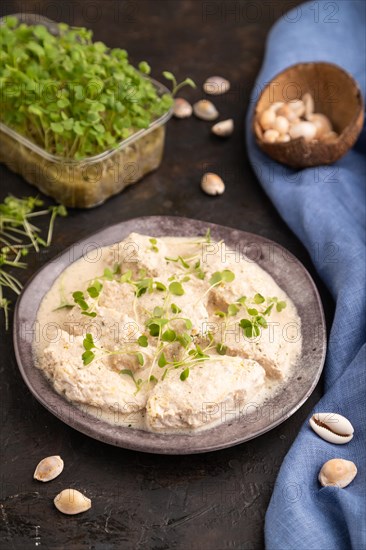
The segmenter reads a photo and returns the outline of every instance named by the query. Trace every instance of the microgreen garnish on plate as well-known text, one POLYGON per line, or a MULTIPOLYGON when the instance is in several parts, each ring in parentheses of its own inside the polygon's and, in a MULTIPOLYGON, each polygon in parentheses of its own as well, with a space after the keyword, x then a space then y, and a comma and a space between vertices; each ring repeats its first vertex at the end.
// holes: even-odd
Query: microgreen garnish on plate
POLYGON ((31 248, 39 253, 41 247, 47 247, 51 244, 56 216, 66 216, 67 212, 64 206, 53 206, 46 209, 38 209, 43 206, 43 201, 36 197, 17 198, 9 194, 0 205, 0 309, 4 310, 6 330, 9 325, 8 313, 11 301, 4 296, 4 289, 8 288, 17 295, 21 292, 22 284, 14 275, 9 272, 11 268, 25 269, 28 265, 24 260, 31 248), (46 238, 41 237, 41 229, 33 223, 35 218, 50 215, 50 219, 46 238))
MULTIPOLYGON (((86 302, 86 299, 84 293, 80 291, 77 291, 72 294, 75 303, 79 306, 81 310, 81 314, 84 315, 91 317, 96 317, 96 312, 92 310, 95 304, 95 303, 91 304, 91 305, 86 302)), ((98 298, 99 294, 97 294, 98 298)))
POLYGON ((153 250, 155 252, 159 252, 159 248, 157 246, 157 239, 155 238, 149 238, 149 242, 151 243, 151 250, 153 250))
MULTIPOLYGON (((103 280, 132 285, 134 292, 133 310, 136 322, 141 322, 141 314, 144 324, 135 340, 117 349, 110 350, 96 346, 90 334, 83 340, 84 350, 82 357, 85 367, 95 359, 113 355, 135 356, 134 369, 123 369, 119 372, 132 377, 139 392, 143 384, 163 380, 175 369, 180 369, 179 379, 183 382, 189 377, 191 370, 214 356, 216 361, 225 361, 224 356, 230 353, 225 342, 225 333, 232 330, 232 326, 241 327, 246 338, 255 338, 261 334, 261 330, 268 327, 267 319, 275 306, 279 313, 287 304, 276 297, 265 298, 262 294, 256 293, 251 297, 241 296, 227 306, 225 311, 217 310, 214 315, 222 319, 221 331, 223 335, 221 341, 208 330, 200 331, 189 317, 184 315, 184 306, 180 307, 172 301, 175 296, 182 296, 190 291, 190 287, 184 288, 184 283, 190 281, 190 275, 194 275, 199 279, 206 276, 201 268, 199 256, 188 256, 165 257, 166 262, 176 267, 173 273, 167 277, 167 285, 149 276, 145 268, 138 270, 137 275, 130 270, 122 272, 123 263, 115 266, 113 270, 105 269, 102 276, 90 281, 86 291, 77 291, 73 293, 74 302, 82 309, 82 314, 94 317, 97 311, 98 300, 103 290, 103 280), (161 291, 161 299, 148 309, 145 304, 152 303, 143 301, 139 312, 136 305, 143 295, 161 291), (148 357, 149 370, 145 380, 136 380, 135 376, 139 369, 145 366, 148 357)), ((209 285, 203 295, 198 298, 196 304, 214 288, 224 289, 235 280, 235 273, 228 268, 210 274, 209 285)), ((147 251, 158 252, 157 241, 154 237, 148 237, 147 251)), ((190 240, 194 246, 201 242, 190 240)), ((209 231, 205 238, 210 241, 209 231)))
POLYGON ((286 306, 286 301, 279 301, 277 297, 273 297, 265 299, 262 295, 257 293, 249 302, 246 297, 240 298, 241 302, 236 302, 241 305, 245 305, 246 310, 249 315, 249 318, 244 318, 240 320, 239 324, 243 331, 245 336, 249 338, 257 337, 261 334, 261 330, 268 327, 268 323, 265 317, 268 317, 271 313, 273 307, 276 303, 277 312, 281 312, 286 306), (251 307, 249 306, 254 303, 257 307, 251 307))
POLYGON ((228 282, 228 283, 232 282, 235 278, 235 274, 230 270, 224 269, 226 270, 224 270, 220 272, 218 271, 214 273, 211 277, 209 281, 211 286, 216 286, 220 284, 221 283, 228 282))

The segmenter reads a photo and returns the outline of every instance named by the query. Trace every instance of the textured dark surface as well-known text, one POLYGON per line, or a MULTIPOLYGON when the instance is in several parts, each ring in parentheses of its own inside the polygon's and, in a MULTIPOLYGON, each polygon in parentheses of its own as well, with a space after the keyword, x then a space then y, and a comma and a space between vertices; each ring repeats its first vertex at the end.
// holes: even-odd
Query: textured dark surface
MULTIPOLYGON (((208 454, 178 457, 150 455, 112 447, 83 436, 52 416, 33 398, 20 377, 15 360, 11 335, 2 328, 0 353, 2 397, 1 548, 53 548, 202 549, 213 550, 233 548, 248 549, 262 548, 264 515, 279 467, 301 424, 321 395, 320 384, 305 405, 288 421, 262 437, 236 447, 208 454), (52 499, 61 490, 69 486, 78 488, 92 498, 93 506, 85 515, 64 517, 53 508, 52 499), (31 479, 38 460, 50 454, 60 454, 66 463, 64 473, 53 482, 43 485, 31 479)), ((114 2, 103 0, 66 2, 4 0, 1 14, 34 10, 48 17, 94 28, 96 39, 105 41, 108 45, 125 47, 135 63, 144 58, 152 64, 154 76, 159 76, 162 70, 170 69, 180 77, 192 76, 200 85, 207 76, 220 73, 232 81, 232 92, 214 100, 224 117, 233 116, 236 123, 235 134, 224 143, 209 135, 209 124, 193 119, 169 122, 165 157, 161 169, 98 208, 90 211, 70 211, 69 217, 58 221, 54 242, 50 249, 29 257, 29 268, 20 274, 24 282, 43 264, 65 248, 92 232, 123 220, 142 215, 180 215, 209 221, 256 233, 280 243, 298 257, 314 276, 314 271, 306 252, 279 217, 257 182, 246 158, 243 125, 249 94, 262 60, 265 38, 270 26, 293 2, 207 2, 178 0, 114 2), (200 176, 207 170, 218 171, 226 181, 227 189, 223 197, 211 198, 203 195, 199 187, 200 176)), ((1 165, 0 170, 0 200, 9 192, 19 195, 34 194, 36 190, 1 165)), ((333 312, 332 302, 318 278, 314 277, 321 294, 329 323, 333 312)), ((192 100, 200 98, 200 91, 189 91, 184 95, 192 100)))

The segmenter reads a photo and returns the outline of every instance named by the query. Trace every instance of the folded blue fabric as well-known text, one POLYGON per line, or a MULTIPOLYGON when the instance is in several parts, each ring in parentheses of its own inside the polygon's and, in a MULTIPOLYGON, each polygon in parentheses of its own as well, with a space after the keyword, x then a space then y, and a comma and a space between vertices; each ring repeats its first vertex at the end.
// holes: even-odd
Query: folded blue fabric
POLYGON ((288 66, 303 61, 326 61, 336 63, 351 73, 358 82, 365 98, 366 83, 365 36, 365 1, 337 1, 333 2, 309 2, 290 11, 275 24, 269 35, 265 59, 255 87, 247 120, 247 145, 249 157, 260 182, 285 221, 307 248, 319 274, 327 285, 336 303, 335 319, 331 330, 325 367, 325 394, 314 410, 318 412, 335 412, 346 416, 355 428, 354 438, 347 445, 336 445, 323 441, 305 423, 282 465, 266 516, 265 529, 266 548, 280 550, 289 549, 344 550, 366 548, 366 343, 365 223, 366 217, 366 135, 365 128, 354 149, 332 166, 299 170, 290 169, 272 161, 257 148, 251 129, 253 110, 259 91, 279 72, 288 66), (321 487, 317 479, 322 464, 332 458, 342 458, 354 461, 358 468, 358 475, 348 488, 321 487))

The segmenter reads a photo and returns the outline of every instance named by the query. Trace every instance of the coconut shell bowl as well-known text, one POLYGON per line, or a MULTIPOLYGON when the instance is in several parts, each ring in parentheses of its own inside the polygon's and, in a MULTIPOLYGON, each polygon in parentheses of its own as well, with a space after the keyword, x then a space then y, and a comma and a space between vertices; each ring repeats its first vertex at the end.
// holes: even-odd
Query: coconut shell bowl
POLYGON ((333 163, 346 154, 356 141, 362 129, 364 117, 364 105, 362 95, 357 83, 346 71, 334 64, 323 62, 313 62, 293 65, 276 75, 263 90, 256 105, 253 121, 253 128, 258 146, 269 156, 276 161, 294 168, 303 168, 333 163))

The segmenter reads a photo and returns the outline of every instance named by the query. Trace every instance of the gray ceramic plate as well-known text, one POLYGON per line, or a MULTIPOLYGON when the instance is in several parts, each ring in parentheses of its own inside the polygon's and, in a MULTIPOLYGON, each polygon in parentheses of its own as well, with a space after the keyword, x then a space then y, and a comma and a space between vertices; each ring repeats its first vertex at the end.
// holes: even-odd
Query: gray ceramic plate
POLYGON ((316 288, 309 274, 299 261, 281 246, 260 236, 205 222, 185 218, 156 216, 132 219, 107 228, 74 245, 45 266, 28 282, 17 303, 14 325, 14 341, 17 360, 22 377, 32 393, 43 406, 64 422, 82 433, 104 442, 125 448, 160 454, 187 454, 211 451, 235 445, 256 437, 270 430, 291 416, 310 396, 320 376, 324 363, 326 347, 326 337, 324 317, 321 302, 316 288), (204 235, 209 226, 214 240, 224 239, 229 246, 241 251, 265 269, 287 293, 295 304, 302 321, 303 351, 293 376, 282 390, 261 408, 253 403, 240 414, 228 415, 227 423, 201 432, 195 435, 170 435, 150 433, 131 428, 112 425, 96 418, 72 405, 54 391, 39 369, 35 367, 32 355, 32 341, 37 335, 36 316, 41 301, 55 280, 65 268, 93 247, 110 245, 123 239, 132 231, 158 236, 171 235, 193 236, 204 235))

